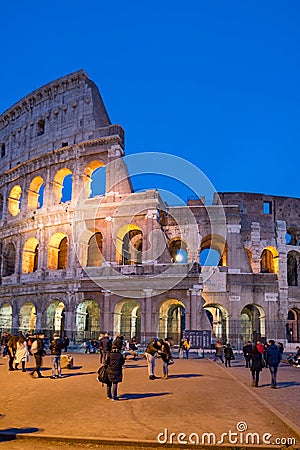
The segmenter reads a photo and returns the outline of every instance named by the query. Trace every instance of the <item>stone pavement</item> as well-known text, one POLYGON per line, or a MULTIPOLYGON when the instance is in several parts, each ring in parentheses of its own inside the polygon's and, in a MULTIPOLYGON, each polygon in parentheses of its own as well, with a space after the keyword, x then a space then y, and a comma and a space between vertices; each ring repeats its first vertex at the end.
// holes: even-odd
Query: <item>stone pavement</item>
MULTIPOLYGON (((56 437, 63 440, 70 438, 69 443, 53 445, 48 440, 0 442, 0 449, 45 449, 68 448, 72 443, 72 448, 122 448, 127 444, 136 448, 142 448, 152 445, 152 448, 161 448, 165 445, 157 443, 157 435, 162 432, 160 439, 163 443, 165 435, 174 450, 178 447, 178 441, 191 438, 194 443, 199 436, 199 442, 208 443, 208 436, 203 433, 214 433, 210 437, 210 444, 216 444, 214 448, 221 448, 231 443, 231 447, 250 448, 250 445, 243 447, 247 432, 257 434, 260 444, 263 444, 262 437, 267 432, 273 436, 269 438, 272 448, 281 448, 279 441, 274 444, 276 437, 284 444, 284 439, 293 438, 300 444, 300 437, 297 433, 297 422, 292 423, 293 415, 281 410, 284 416, 280 418, 272 408, 282 404, 283 398, 289 398, 289 389, 299 389, 299 383, 285 385, 284 389, 272 390, 267 386, 258 389, 250 388, 249 371, 241 366, 240 361, 234 361, 235 367, 228 369, 207 359, 175 360, 175 364, 170 367, 171 376, 168 380, 160 379, 153 381, 148 380, 146 363, 144 359, 126 362, 124 373, 124 381, 119 386, 120 402, 106 400, 105 389, 96 380, 99 355, 74 354, 75 367, 70 370, 63 370, 64 378, 53 380, 49 378, 51 374, 49 356, 44 357, 44 379, 34 379, 26 373, 20 371, 8 372, 8 360, 0 359, 1 407, 0 432, 12 435, 34 437, 56 437), (219 443, 222 433, 237 433, 237 426, 239 430, 236 444, 224 437, 224 445, 219 443), (283 420, 286 413, 290 420, 287 425, 283 420), (178 437, 178 433, 185 433, 187 437, 178 437), (272 405, 270 410, 267 401, 272 405), (259 400, 262 396, 264 403, 259 400)), ((292 396, 285 404, 291 404, 296 411, 299 397, 293 398, 294 392, 292 396)), ((267 371, 263 376, 262 382, 266 386, 269 380, 267 371)), ((161 361, 157 360, 157 375, 161 375, 161 361)), ((282 374, 286 371, 293 368, 281 368, 282 374)), ((33 367, 33 359, 27 366, 33 367)), ((262 448, 271 448, 265 443, 262 448)))

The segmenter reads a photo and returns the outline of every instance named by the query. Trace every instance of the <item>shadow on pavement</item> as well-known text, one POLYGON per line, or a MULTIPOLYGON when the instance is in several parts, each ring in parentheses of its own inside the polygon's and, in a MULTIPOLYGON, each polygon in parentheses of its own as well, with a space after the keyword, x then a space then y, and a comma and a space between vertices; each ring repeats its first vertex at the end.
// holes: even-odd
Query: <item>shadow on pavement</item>
POLYGON ((39 429, 35 427, 30 427, 32 428, 9 428, 0 430, 0 442, 15 440, 17 434, 32 433, 39 431, 39 429))
POLYGON ((171 394, 171 392, 163 392, 159 393, 137 393, 123 394, 119 396, 119 399, 122 400, 136 400, 146 398, 154 397, 158 397, 171 394))
POLYGON ((174 375, 169 375, 168 377, 169 379, 174 378, 188 378, 201 377, 204 375, 198 374, 176 374, 174 375))

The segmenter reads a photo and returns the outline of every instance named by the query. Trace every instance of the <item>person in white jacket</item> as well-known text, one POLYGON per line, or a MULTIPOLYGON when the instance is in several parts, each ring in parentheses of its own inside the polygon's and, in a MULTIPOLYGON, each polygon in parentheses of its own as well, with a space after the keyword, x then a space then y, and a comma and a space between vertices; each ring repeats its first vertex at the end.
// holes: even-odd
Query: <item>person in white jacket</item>
POLYGON ((22 366, 22 372, 26 372, 25 365, 26 362, 29 362, 29 353, 26 341, 25 340, 24 336, 21 335, 18 340, 17 343, 17 347, 15 357, 15 370, 19 369, 18 368, 19 363, 21 362, 22 366))

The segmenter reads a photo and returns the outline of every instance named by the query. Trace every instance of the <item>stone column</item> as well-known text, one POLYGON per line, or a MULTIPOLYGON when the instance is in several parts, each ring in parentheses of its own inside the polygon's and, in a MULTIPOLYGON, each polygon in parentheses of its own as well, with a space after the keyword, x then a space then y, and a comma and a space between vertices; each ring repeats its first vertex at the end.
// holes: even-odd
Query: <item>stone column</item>
POLYGON ((114 313, 111 309, 111 303, 110 298, 111 292, 108 290, 104 290, 100 291, 102 292, 104 298, 103 307, 103 332, 108 332, 113 333, 114 331, 114 326, 113 321, 114 313))
POLYGON ((260 271, 260 256, 261 258, 260 251, 260 224, 257 222, 252 222, 251 225, 251 240, 253 252, 252 255, 252 268, 254 273, 259 273, 260 271))
POLYGON ((154 323, 153 325, 152 314, 152 296, 153 290, 151 289, 143 289, 144 295, 145 300, 144 301, 145 306, 144 313, 144 331, 145 341, 147 342, 153 337, 153 333, 157 331, 153 329, 154 323))

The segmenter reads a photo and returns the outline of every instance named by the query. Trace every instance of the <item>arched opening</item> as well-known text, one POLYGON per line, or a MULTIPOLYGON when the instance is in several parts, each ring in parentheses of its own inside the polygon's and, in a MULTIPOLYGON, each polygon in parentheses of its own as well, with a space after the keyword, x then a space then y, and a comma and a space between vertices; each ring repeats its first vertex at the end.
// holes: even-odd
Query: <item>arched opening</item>
POLYGON ((56 174, 54 178, 53 184, 53 188, 56 201, 59 203, 63 203, 71 200, 72 196, 72 174, 71 170, 67 168, 64 168, 59 170, 56 174))
POLYGON ((24 246, 22 260, 22 274, 35 272, 38 268, 38 243, 37 239, 33 238, 29 238, 26 242, 24 246))
POLYGON ((15 247, 13 243, 9 243, 6 247, 4 254, 3 263, 3 276, 10 276, 14 274, 15 272, 16 252, 16 251, 15 247))
POLYGON ((39 176, 37 176, 31 181, 30 186, 28 192, 28 207, 30 210, 34 210, 39 209, 43 206, 44 184, 43 178, 39 176))
POLYGON ((101 232, 97 232, 89 239, 88 246, 87 266, 93 267, 97 267, 102 265, 102 246, 103 238, 101 232))
POLYGON ((3 214, 4 200, 2 194, 0 194, 0 220, 2 220, 3 216, 3 214))
POLYGON ((32 332, 35 331, 36 327, 36 309, 34 305, 30 302, 25 302, 22 306, 20 310, 19 317, 19 329, 23 331, 24 332, 28 331, 32 332))
POLYGON ((293 251, 292 251, 288 253, 287 258, 287 276, 288 286, 298 286, 298 270, 300 266, 300 253, 293 251))
POLYGON ((142 262, 142 247, 143 237, 142 230, 138 226, 131 224, 122 227, 119 231, 116 238, 116 258, 117 264, 126 265, 133 265, 138 264, 142 262))
POLYGON ((246 247, 244 247, 245 249, 246 254, 248 258, 250 265, 251 269, 252 267, 252 254, 250 250, 246 247))
POLYGON ((201 243, 200 250, 200 265, 205 266, 227 266, 227 258, 226 243, 225 239, 221 236, 217 235, 208 235, 203 238, 201 243))
POLYGON ((172 263, 177 263, 186 264, 188 261, 187 245, 186 244, 182 239, 178 238, 173 238, 169 243, 168 245, 171 256, 172 263))
POLYGON ((106 170, 105 166, 103 162, 98 160, 96 160, 89 163, 89 165, 85 168, 84 173, 84 186, 85 192, 87 197, 94 197, 98 195, 103 195, 106 191, 106 170))
POLYGON ((141 342, 141 319, 140 304, 135 300, 128 299, 120 302, 116 305, 114 315, 114 332, 124 336, 124 338, 128 340, 135 336, 137 341, 141 342))
POLYGON ((66 234, 59 232, 53 235, 50 240, 48 248, 48 268, 52 270, 64 269, 67 267, 68 259, 68 244, 66 234))
POLYGON ((12 306, 8 303, 4 303, 0 308, 0 330, 10 332, 12 329, 12 306))
POLYGON ((295 246, 299 245, 300 241, 300 229, 296 227, 289 227, 286 234, 286 244, 289 245, 295 246))
POLYGON ((46 316, 47 329, 51 332, 50 333, 52 338, 54 332, 58 332, 57 333, 62 335, 64 333, 65 323, 65 307, 64 303, 59 300, 52 300, 47 309, 46 316))
POLYGON ((9 213, 13 216, 17 216, 19 213, 21 208, 22 198, 22 190, 21 186, 17 185, 15 186, 14 186, 10 192, 8 199, 8 209, 9 213))
POLYGON ((85 300, 78 305, 76 312, 76 327, 78 335, 77 337, 79 340, 90 339, 98 339, 100 327, 100 310, 99 306, 97 302, 93 300, 85 300))
POLYGON ((277 274, 279 270, 279 255, 277 250, 273 247, 266 247, 263 251, 261 255, 260 269, 261 273, 273 273, 277 274))
POLYGON ((172 338, 175 344, 179 344, 181 338, 186 327, 185 324, 185 308, 184 303, 176 299, 169 299, 164 301, 163 301, 159 309, 159 323, 158 336, 164 338, 172 338))
POLYGON ((289 310, 287 319, 286 330, 286 337, 289 343, 295 343, 300 341, 300 310, 296 308, 293 308, 289 310))
POLYGON ((227 342, 228 336, 227 326, 228 320, 228 313, 226 309, 222 305, 216 304, 206 304, 204 308, 212 328, 212 333, 214 337, 222 342, 227 342))
POLYGON ((241 324, 240 337, 243 342, 251 341, 252 342, 256 342, 258 341, 265 342, 266 335, 265 324, 265 313, 262 307, 257 305, 251 304, 244 307, 241 313, 241 324))

